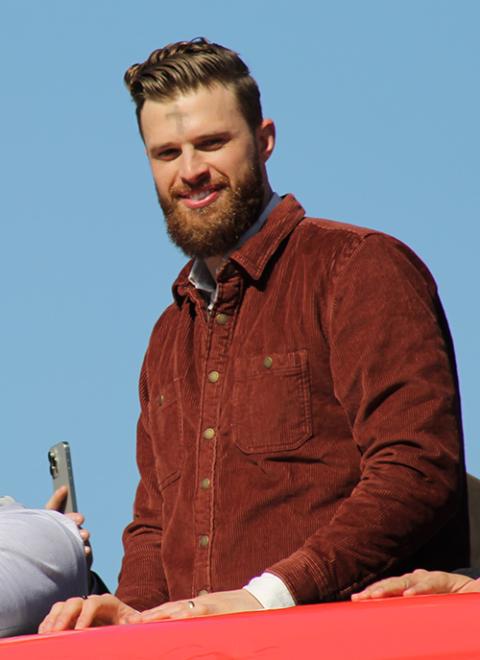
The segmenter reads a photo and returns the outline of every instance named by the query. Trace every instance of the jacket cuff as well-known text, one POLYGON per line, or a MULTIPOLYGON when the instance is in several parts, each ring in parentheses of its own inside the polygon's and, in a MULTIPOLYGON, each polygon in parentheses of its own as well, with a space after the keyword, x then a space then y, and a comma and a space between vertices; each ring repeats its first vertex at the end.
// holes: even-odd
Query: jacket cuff
POLYGON ((288 557, 268 568, 268 572, 280 578, 287 588, 295 601, 297 605, 330 601, 339 599, 334 596, 335 591, 332 587, 331 582, 327 577, 312 560, 308 554, 303 550, 299 550, 288 557))

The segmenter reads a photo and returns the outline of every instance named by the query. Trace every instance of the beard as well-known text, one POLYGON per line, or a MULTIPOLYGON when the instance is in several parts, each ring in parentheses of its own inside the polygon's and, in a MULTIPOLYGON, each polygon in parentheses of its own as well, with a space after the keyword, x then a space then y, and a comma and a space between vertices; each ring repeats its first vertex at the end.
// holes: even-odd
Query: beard
POLYGON ((172 190, 169 199, 161 198, 157 187, 158 199, 164 213, 169 237, 187 256, 201 258, 225 255, 234 247, 245 231, 258 219, 263 206, 265 190, 259 158, 255 153, 248 175, 235 188, 231 187, 228 177, 221 177, 213 182, 220 187, 220 197, 209 206, 198 209, 190 209, 183 206, 178 196, 178 191, 172 190))

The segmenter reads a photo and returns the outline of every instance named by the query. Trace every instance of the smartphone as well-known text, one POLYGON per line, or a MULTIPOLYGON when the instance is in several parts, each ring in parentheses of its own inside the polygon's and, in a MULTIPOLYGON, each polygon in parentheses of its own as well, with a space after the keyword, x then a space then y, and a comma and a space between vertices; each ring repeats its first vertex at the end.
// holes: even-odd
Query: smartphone
POLYGON ((48 452, 49 463, 53 486, 54 491, 64 484, 68 489, 68 494, 61 511, 63 513, 78 512, 72 465, 70 447, 68 442, 60 442, 51 447, 48 452))

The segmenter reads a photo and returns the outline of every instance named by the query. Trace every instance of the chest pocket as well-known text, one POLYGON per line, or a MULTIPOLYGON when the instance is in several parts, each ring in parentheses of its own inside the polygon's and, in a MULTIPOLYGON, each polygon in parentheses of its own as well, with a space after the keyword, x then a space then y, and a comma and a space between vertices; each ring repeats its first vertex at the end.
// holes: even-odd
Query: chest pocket
POLYGON ((155 458, 155 466, 158 476, 159 488, 163 489, 178 479, 180 475, 180 471, 183 460, 183 426, 180 405, 180 379, 176 379, 170 383, 160 387, 158 392, 152 398, 149 403, 150 408, 149 413, 151 432, 153 443, 153 450, 155 458))
POLYGON ((265 354, 246 358, 241 356, 235 360, 233 394, 233 440, 244 453, 279 452, 299 448, 312 434, 311 397, 307 350, 301 350, 293 352, 265 354))

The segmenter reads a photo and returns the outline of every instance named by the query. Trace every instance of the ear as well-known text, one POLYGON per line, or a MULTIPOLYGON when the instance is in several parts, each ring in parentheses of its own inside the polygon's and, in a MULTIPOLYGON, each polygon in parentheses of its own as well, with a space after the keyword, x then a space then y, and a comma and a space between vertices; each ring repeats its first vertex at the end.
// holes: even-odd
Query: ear
POLYGON ((275 127, 274 122, 270 119, 263 119, 260 125, 256 130, 256 135, 258 152, 263 163, 264 163, 268 160, 274 149, 275 143, 275 127))

